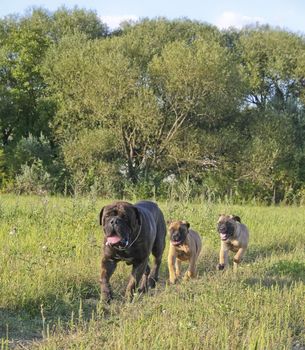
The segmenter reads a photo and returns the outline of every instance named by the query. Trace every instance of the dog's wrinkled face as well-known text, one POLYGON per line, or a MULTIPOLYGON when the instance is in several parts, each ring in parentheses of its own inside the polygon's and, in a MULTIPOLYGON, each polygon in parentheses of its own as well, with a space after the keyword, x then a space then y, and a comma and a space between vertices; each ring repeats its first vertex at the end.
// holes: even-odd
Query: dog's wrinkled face
POLYGON ((183 244, 187 236, 190 225, 188 222, 184 221, 174 221, 176 222, 171 222, 169 226, 169 230, 170 240, 173 245, 177 246, 183 244))
POLYGON ((217 230, 220 236, 221 240, 225 241, 233 237, 236 227, 236 221, 240 222, 240 218, 237 216, 221 214, 219 217, 217 224, 217 230))
POLYGON ((131 237, 133 232, 138 231, 140 224, 140 218, 139 214, 138 209, 131 204, 126 202, 116 202, 116 203, 106 206, 101 210, 100 215, 100 225, 102 225, 105 233, 106 244, 113 246, 127 247, 130 242, 131 237))

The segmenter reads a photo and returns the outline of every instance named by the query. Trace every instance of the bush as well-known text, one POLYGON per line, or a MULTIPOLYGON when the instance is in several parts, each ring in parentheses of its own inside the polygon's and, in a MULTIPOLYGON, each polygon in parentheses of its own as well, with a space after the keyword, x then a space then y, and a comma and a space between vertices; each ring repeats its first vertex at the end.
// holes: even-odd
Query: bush
POLYGON ((39 194, 37 195, 45 194, 50 192, 52 187, 52 183, 50 174, 46 171, 41 160, 37 158, 31 165, 25 164, 21 166, 21 174, 16 176, 15 189, 16 194, 39 194))
POLYGON ((40 159, 45 166, 51 164, 52 160, 53 151, 49 140, 42 134, 38 137, 36 137, 31 134, 27 137, 22 137, 13 149, 11 150, 12 156, 10 160, 13 166, 15 172, 19 172, 22 165, 26 164, 30 165, 38 159, 40 159))
POLYGON ((73 194, 93 193, 100 195, 113 197, 122 192, 122 182, 123 176, 120 170, 122 162, 121 161, 120 148, 118 144, 116 135, 109 130, 100 129, 89 131, 84 129, 75 139, 71 139, 63 145, 62 149, 64 161, 71 177, 70 186, 71 184, 73 194))

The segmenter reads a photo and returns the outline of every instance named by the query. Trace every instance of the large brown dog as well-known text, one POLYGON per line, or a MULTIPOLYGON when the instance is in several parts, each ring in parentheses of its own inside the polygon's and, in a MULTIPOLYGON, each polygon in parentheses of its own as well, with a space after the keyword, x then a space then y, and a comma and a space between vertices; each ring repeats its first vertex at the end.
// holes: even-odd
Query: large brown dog
POLYGON ((169 227, 170 241, 170 246, 168 256, 168 261, 169 275, 170 283, 175 283, 181 272, 181 261, 189 261, 189 266, 184 276, 184 279, 192 278, 196 276, 196 263, 201 250, 202 245, 200 236, 197 232, 189 228, 190 224, 185 221, 175 221, 170 223, 169 227))
POLYGON ((125 261, 128 265, 132 264, 132 271, 126 291, 126 297, 132 297, 134 292, 140 281, 142 281, 138 292, 145 292, 148 287, 154 287, 157 280, 163 252, 165 247, 166 227, 163 214, 159 208, 155 203, 148 201, 141 201, 133 205, 127 202, 122 201, 118 201, 104 207, 100 213, 100 223, 103 227, 105 235, 104 242, 104 252, 101 263, 101 291, 103 299, 110 301, 112 298, 112 293, 109 281, 116 267, 118 261, 125 261), (154 257, 154 265, 151 272, 148 263, 150 252, 154 257))
POLYGON ((236 270, 238 265, 241 261, 245 253, 248 246, 249 238, 249 231, 246 225, 242 224, 239 216, 220 214, 217 225, 217 230, 220 236, 221 241, 221 245, 220 249, 219 258, 218 270, 223 270, 228 264, 228 252, 232 251, 236 253, 233 260, 233 267, 236 272, 236 270))

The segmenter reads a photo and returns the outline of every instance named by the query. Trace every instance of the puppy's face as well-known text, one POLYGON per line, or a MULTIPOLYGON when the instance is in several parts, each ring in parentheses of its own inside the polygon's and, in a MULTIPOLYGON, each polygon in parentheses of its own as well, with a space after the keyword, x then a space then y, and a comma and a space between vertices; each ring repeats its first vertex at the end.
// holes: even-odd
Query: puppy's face
POLYGON ((217 230, 220 236, 221 240, 225 241, 233 237, 236 229, 236 222, 239 221, 240 223, 240 218, 237 216, 221 214, 219 217, 217 224, 217 230))
POLYGON ((177 246, 183 244, 188 234, 188 232, 190 225, 188 222, 184 221, 174 221, 169 224, 169 230, 170 240, 173 245, 177 246))
POLYGON ((113 246, 117 246, 126 247, 130 241, 132 233, 139 229, 140 221, 139 213, 136 207, 129 203, 125 202, 116 202, 112 204, 107 206, 106 206, 101 210, 100 215, 100 225, 102 225, 105 234, 106 244, 113 246))

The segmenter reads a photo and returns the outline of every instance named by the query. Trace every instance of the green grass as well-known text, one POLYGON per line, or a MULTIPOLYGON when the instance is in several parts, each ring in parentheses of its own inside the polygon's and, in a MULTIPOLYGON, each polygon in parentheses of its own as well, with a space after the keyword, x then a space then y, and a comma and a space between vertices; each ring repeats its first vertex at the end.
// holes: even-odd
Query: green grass
POLYGON ((164 255, 159 282, 156 289, 143 296, 137 296, 132 303, 126 303, 123 297, 130 268, 121 262, 111 280, 116 299, 108 306, 99 301, 99 270, 102 235, 98 222, 98 215, 102 206, 109 202, 88 198, 71 199, 48 197, 23 197, 0 195, 0 349, 103 349, 256 349, 305 349, 305 229, 305 208, 297 207, 234 206, 225 204, 193 203, 185 204, 169 202, 159 203, 167 219, 187 219, 203 238, 203 248, 198 267, 199 275, 196 280, 171 286, 167 284, 168 274, 166 261, 168 244, 164 255), (215 228, 218 214, 223 212, 238 214, 250 230, 250 247, 238 272, 234 275, 231 269, 223 273, 216 271, 219 243, 215 228))

